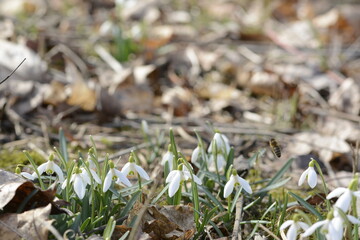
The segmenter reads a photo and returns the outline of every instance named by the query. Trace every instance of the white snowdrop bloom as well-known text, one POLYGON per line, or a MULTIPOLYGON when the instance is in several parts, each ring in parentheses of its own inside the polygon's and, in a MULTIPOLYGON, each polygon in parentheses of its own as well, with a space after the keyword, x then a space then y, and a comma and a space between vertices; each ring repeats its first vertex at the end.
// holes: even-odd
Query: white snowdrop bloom
POLYGON ((141 176, 140 177, 146 180, 150 180, 150 178, 149 176, 143 168, 135 163, 133 158, 134 157, 130 156, 129 162, 125 164, 122 170, 120 171, 126 176, 130 174, 134 174, 137 173, 141 176))
MULTIPOLYGON (((41 175, 45 172, 47 173, 45 174, 51 175, 55 172, 57 175, 61 184, 64 180, 64 176, 62 171, 60 167, 54 162, 54 158, 53 155, 50 155, 49 160, 45 163, 41 164, 37 169, 40 175, 41 175)), ((35 171, 32 175, 35 179, 36 178, 38 177, 35 171)))
POLYGON ((317 175, 313 165, 311 166, 310 167, 311 162, 310 161, 309 167, 302 173, 298 182, 298 186, 300 186, 304 183, 305 179, 307 179, 308 185, 312 188, 314 188, 317 184, 317 175))
POLYGON ((141 125, 141 127, 144 133, 149 134, 149 126, 146 120, 142 120, 141 125))
POLYGON ((169 165, 169 170, 173 170, 173 160, 175 156, 174 155, 169 149, 164 155, 162 158, 161 165, 163 165, 164 166, 167 161, 169 165))
POLYGON ((130 182, 122 172, 116 169, 115 168, 114 163, 111 161, 109 161, 109 166, 110 168, 105 178, 103 188, 103 192, 105 192, 110 188, 112 181, 115 181, 116 184, 118 184, 122 183, 130 188, 131 184, 130 182))
POLYGON ((303 222, 299 221, 291 220, 287 220, 281 225, 280 230, 281 231, 289 227, 289 228, 286 235, 287 240, 296 240, 297 237, 299 233, 299 229, 300 231, 301 229, 305 231, 309 228, 309 225, 303 222))
POLYGON ((360 191, 351 191, 351 189, 342 187, 340 187, 333 190, 333 191, 328 194, 327 199, 332 199, 330 198, 338 197, 338 199, 335 204, 336 207, 340 208, 343 212, 347 212, 349 210, 353 196, 357 198, 360 198, 360 191))
POLYGON ((75 168, 74 172, 71 177, 70 182, 74 183, 73 184, 73 187, 76 194, 79 198, 79 199, 83 199, 83 198, 85 195, 86 191, 86 187, 87 185, 91 185, 91 181, 89 176, 87 172, 84 168, 75 168))
POLYGON ((191 161, 192 163, 196 163, 199 157, 200 152, 200 148, 198 145, 193 151, 191 157, 191 161))
MULTIPOLYGON (((191 173, 187 170, 183 170, 174 170, 170 172, 166 179, 166 183, 170 183, 168 193, 169 193, 169 197, 173 197, 178 190, 182 181, 186 181, 190 179, 191 179, 191 173)), ((200 179, 195 175, 193 174, 194 181, 199 185, 203 184, 202 183, 200 179)))
POLYGON ((20 172, 19 174, 25 178, 32 180, 35 180, 37 178, 33 176, 33 175, 26 172, 20 172))
POLYGON ((216 162, 214 159, 214 155, 211 154, 208 161, 209 170, 215 172, 216 170, 216 165, 217 163, 217 168, 219 171, 220 172, 224 170, 226 166, 226 162, 227 163, 223 155, 221 154, 217 154, 216 158, 216 162))
MULTIPOLYGON (((341 217, 340 214, 336 214, 336 211, 329 213, 327 219, 315 223, 306 230, 302 235, 303 237, 307 237, 314 233, 316 229, 321 227, 320 232, 321 233, 325 235, 326 239, 331 240, 342 240, 343 236, 344 225, 344 221, 341 217)), ((346 216, 349 221, 354 224, 359 224, 360 220, 359 220, 353 216, 349 215, 346 216)))
POLYGON ((233 170, 232 175, 231 175, 229 180, 226 184, 224 188, 224 198, 226 198, 233 192, 235 185, 239 184, 244 190, 250 194, 252 194, 252 190, 249 184, 246 180, 242 178, 237 175, 236 170, 233 170))
POLYGON ((212 153, 213 149, 213 145, 216 144, 216 151, 227 155, 228 154, 230 150, 230 146, 228 138, 223 134, 219 133, 215 133, 213 138, 210 144, 208 149, 208 153, 212 153))

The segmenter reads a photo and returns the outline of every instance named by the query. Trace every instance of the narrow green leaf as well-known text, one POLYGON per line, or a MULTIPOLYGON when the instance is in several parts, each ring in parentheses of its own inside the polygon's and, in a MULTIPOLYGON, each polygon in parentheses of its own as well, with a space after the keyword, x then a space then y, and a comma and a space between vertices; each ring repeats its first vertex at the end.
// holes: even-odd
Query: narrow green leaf
POLYGON ((311 205, 308 203, 303 199, 299 196, 294 193, 290 192, 288 193, 295 198, 299 203, 311 212, 318 217, 319 220, 323 220, 323 216, 311 205))
POLYGON ((103 233, 103 236, 104 240, 110 240, 113 232, 115 228, 116 222, 117 221, 115 221, 113 216, 112 215, 109 219, 109 220, 103 233))
POLYGON ((135 192, 131 198, 127 203, 120 215, 120 217, 123 217, 127 215, 129 211, 130 211, 140 195, 142 193, 141 190, 137 190, 139 191, 135 192))
POLYGON ((60 152, 61 154, 66 163, 68 162, 68 157, 67 146, 67 142, 65 137, 64 132, 62 128, 60 128, 59 132, 59 136, 60 152))

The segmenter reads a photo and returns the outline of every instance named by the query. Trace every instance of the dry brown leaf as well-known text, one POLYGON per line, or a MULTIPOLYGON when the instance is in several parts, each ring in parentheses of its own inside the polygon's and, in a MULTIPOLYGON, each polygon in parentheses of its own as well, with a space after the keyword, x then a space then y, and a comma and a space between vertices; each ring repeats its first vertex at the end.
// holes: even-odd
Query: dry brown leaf
POLYGON ((56 193, 56 189, 50 189, 45 191, 41 191, 40 189, 36 188, 32 182, 24 180, 23 178, 17 175, 0 169, 0 209, 4 211, 10 213, 19 211, 19 207, 23 207, 23 211, 29 210, 29 209, 47 206, 50 202, 53 205, 52 214, 63 213, 53 202, 56 193), (30 195, 31 199, 27 199, 30 195))
POLYGON ((70 92, 67 102, 69 105, 76 106, 80 106, 83 110, 88 111, 92 111, 95 109, 96 105, 96 94, 95 90, 90 88, 86 82, 84 80, 81 74, 77 69, 74 64, 69 61, 67 61, 66 68, 66 73, 67 79, 71 84, 67 90, 70 92))
POLYGON ((44 240, 48 239, 48 229, 51 224, 52 220, 47 220, 51 210, 51 206, 49 203, 46 207, 30 210, 20 214, 8 214, 10 213, 0 215, 0 236, 5 237, 10 240, 20 239, 35 240, 44 240))

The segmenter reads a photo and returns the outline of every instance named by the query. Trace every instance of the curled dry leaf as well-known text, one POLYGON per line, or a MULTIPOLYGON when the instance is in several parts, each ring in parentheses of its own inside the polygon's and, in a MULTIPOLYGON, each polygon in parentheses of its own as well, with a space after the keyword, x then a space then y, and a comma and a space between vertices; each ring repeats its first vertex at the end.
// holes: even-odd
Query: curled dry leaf
POLYGON ((56 189, 50 189, 46 191, 42 191, 34 186, 32 182, 24 180, 23 178, 17 175, 0 169, 0 210, 3 210, 4 212, 11 213, 16 212, 20 210, 25 211, 34 208, 42 207, 47 206, 50 202, 52 205, 51 213, 54 214, 63 213, 63 211, 58 208, 53 201, 56 193, 56 189))
POLYGON ((9 240, 17 239, 40 240, 44 240, 48 239, 48 230, 51 224, 52 220, 48 220, 49 215, 51 210, 51 206, 49 203, 46 207, 30 210, 20 214, 10 213, 0 215, 0 232, 1 236, 9 240))

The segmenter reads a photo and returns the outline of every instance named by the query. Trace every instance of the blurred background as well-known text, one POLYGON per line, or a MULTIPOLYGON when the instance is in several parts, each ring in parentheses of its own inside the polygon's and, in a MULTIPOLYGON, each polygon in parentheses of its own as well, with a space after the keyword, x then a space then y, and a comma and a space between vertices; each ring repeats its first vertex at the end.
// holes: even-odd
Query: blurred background
MULTIPOLYGON (((5 79, 25 57, 27 59, 8 80, 0 85, 0 168, 11 169, 18 163, 27 160, 21 151, 28 148, 37 159, 46 158, 58 140, 58 132, 61 127, 75 152, 87 149, 90 143, 88 135, 92 135, 99 149, 114 154, 142 143, 141 120, 147 120, 150 134, 160 136, 173 126, 176 134, 181 137, 180 146, 190 153, 196 145, 195 128, 208 143, 215 129, 229 136, 239 158, 247 158, 260 147, 268 146, 268 139, 275 137, 281 146, 284 160, 296 156, 296 167, 306 168, 311 155, 333 171, 345 174, 358 167, 352 163, 359 155, 356 146, 360 137, 360 5, 360 1, 260 0, 227 1, 223 0, 153 0, 87 0, 0 0, 0 78, 5 79)), ((274 169, 282 164, 282 159, 268 162, 274 169)))

